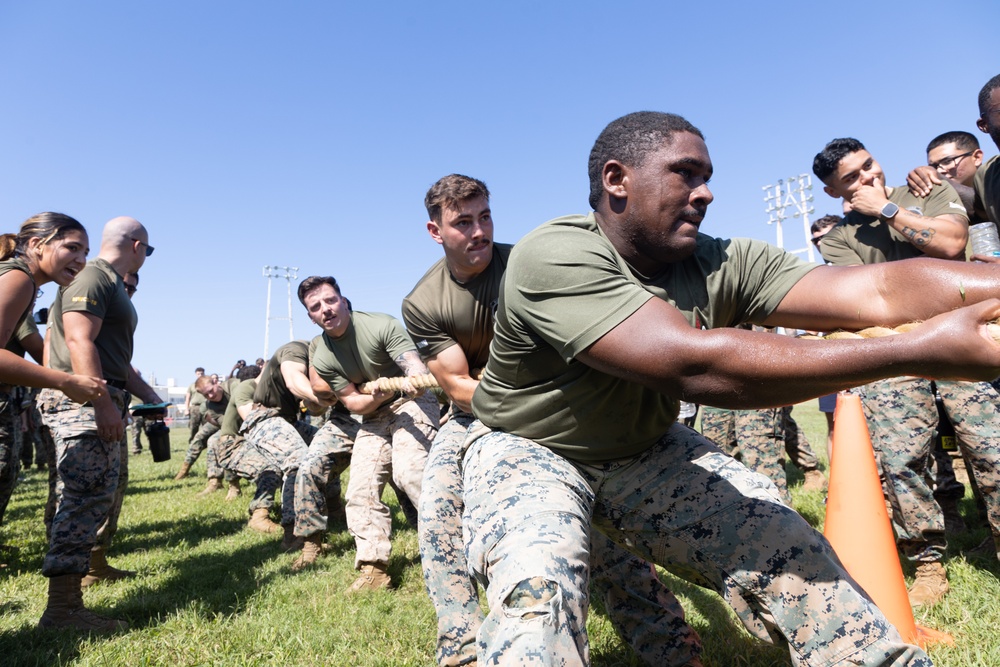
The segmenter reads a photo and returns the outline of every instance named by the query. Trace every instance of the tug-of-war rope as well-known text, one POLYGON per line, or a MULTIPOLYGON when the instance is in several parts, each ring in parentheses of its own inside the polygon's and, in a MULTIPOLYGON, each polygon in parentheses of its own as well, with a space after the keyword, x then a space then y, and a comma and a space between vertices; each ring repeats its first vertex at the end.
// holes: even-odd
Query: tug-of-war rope
MULTIPOLYGON (((423 374, 385 378, 379 378, 373 381, 364 383, 359 387, 358 392, 365 394, 372 394, 376 389, 380 389, 385 392, 393 392, 402 390, 404 381, 409 380, 411 385, 415 388, 420 389, 429 389, 440 388, 440 385, 431 373, 423 374)), ((481 377, 483 369, 474 369, 469 376, 478 381, 481 377)))
MULTIPOLYGON (((923 322, 916 321, 902 324, 893 328, 876 326, 863 329, 855 332, 843 331, 836 331, 825 335, 809 334, 801 334, 798 338, 818 340, 857 339, 877 338, 909 332, 920 326, 923 322)), ((987 324, 987 331, 993 340, 1000 343, 1000 324, 992 322, 987 324)))

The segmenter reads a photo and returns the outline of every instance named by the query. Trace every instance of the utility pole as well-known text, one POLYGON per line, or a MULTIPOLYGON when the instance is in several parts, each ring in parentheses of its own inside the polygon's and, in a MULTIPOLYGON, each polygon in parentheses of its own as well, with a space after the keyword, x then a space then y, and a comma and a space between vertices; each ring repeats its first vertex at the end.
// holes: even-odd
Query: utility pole
POLYGON ((291 285, 292 281, 297 279, 298 267, 276 266, 263 266, 263 276, 268 279, 267 288, 266 317, 263 359, 270 359, 269 348, 269 338, 271 320, 288 320, 289 330, 289 341, 294 340, 292 313, 292 294, 291 285), (271 311, 271 282, 273 278, 284 278, 287 282, 287 299, 288 313, 287 317, 276 316, 272 318, 271 311))
POLYGON ((766 185, 761 188, 766 193, 764 199, 767 206, 766 211, 769 215, 768 224, 776 225, 777 239, 777 247, 784 248, 782 221, 787 219, 786 210, 791 207, 795 209, 791 217, 801 217, 805 243, 803 248, 790 249, 789 252, 797 254, 805 252, 809 262, 815 262, 814 246, 811 240, 810 221, 809 217, 815 210, 811 203, 814 199, 813 195, 806 192, 812 190, 812 177, 806 173, 778 180, 776 185, 766 185))

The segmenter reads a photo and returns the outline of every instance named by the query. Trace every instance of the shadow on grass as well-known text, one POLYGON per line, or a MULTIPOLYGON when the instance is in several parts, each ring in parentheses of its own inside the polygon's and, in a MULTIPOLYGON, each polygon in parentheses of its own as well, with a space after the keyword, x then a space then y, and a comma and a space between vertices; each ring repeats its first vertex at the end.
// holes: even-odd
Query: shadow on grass
MULTIPOLYGON (((251 545, 229 552, 197 555, 171 563, 171 573, 165 578, 129 589, 110 608, 87 600, 88 608, 103 615, 127 619, 131 630, 138 630, 158 625, 162 619, 192 607, 192 601, 197 601, 198 612, 208 618, 241 612, 259 589, 273 578, 273 574, 259 575, 261 565, 279 556, 280 548, 276 543, 263 545, 251 545)), ((71 631, 39 631, 30 624, 15 631, 0 633, 0 653, 3 664, 33 666, 69 664, 79 657, 81 644, 102 641, 111 637, 93 638, 71 631)), ((2 613, 16 612, 24 608, 3 604, 2 613)))
POLYGON ((253 544, 231 551, 198 555, 173 562, 170 574, 164 579, 129 591, 115 607, 115 612, 129 619, 133 628, 139 629, 155 625, 163 618, 185 609, 190 609, 192 601, 198 601, 198 612, 208 618, 239 613, 260 589, 274 579, 275 573, 259 575, 261 566, 279 557, 281 552, 278 542, 261 545, 253 544))
POLYGON ((127 528, 122 528, 116 533, 114 545, 111 552, 115 555, 126 555, 134 552, 149 551, 164 547, 175 545, 181 541, 189 543, 192 547, 204 541, 238 533, 247 525, 243 518, 230 518, 219 516, 192 516, 180 519, 156 521, 148 521, 130 524, 127 528))

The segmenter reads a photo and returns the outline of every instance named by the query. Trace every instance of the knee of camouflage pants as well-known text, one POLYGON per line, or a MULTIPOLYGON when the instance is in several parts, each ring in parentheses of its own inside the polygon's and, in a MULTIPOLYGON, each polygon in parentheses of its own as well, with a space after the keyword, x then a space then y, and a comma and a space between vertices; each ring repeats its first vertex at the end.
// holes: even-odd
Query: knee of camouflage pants
POLYGON ((295 501, 294 534, 303 538, 326 531, 328 523, 328 498, 335 498, 338 503, 340 499, 340 474, 348 466, 358 423, 351 420, 351 424, 344 424, 339 421, 330 420, 317 431, 300 463, 295 482, 295 501))
POLYGON ((490 610, 480 630, 478 648, 480 662, 501 664, 512 656, 539 655, 559 664, 580 665, 589 663, 589 645, 586 630, 588 609, 590 522, 593 493, 567 461, 546 448, 509 434, 493 432, 474 441, 464 459, 463 476, 466 503, 464 521, 468 537, 466 547, 469 566, 485 585, 490 610))

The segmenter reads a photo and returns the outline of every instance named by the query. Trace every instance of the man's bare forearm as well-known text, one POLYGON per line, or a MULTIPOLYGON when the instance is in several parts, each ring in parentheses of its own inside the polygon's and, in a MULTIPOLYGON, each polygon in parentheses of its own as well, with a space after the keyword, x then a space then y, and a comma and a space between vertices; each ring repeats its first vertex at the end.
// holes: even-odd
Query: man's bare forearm
POLYGON ((138 397, 146 403, 160 403, 160 397, 150 385, 144 381, 142 377, 137 374, 134 369, 130 369, 129 376, 126 383, 126 389, 133 395, 138 397))
POLYGON ((580 361, 604 372, 648 387, 686 401, 734 409, 751 409, 787 405, 887 377, 916 375, 940 379, 987 380, 1000 374, 1000 346, 986 337, 985 322, 1000 315, 1000 301, 994 300, 933 318, 909 333, 865 340, 803 340, 733 329, 693 330, 672 306, 653 298, 639 310, 577 357, 580 361))
POLYGON ((429 372, 426 366, 420 358, 419 353, 415 350, 410 350, 401 354, 394 360, 398 367, 408 376, 427 374, 429 372))
POLYGON ((824 331, 840 329, 853 330, 871 326, 893 326, 930 317, 991 298, 1000 297, 1000 266, 924 258, 917 258, 873 265, 848 267, 820 266, 805 275, 785 296, 775 311, 761 323, 765 325, 824 331))

